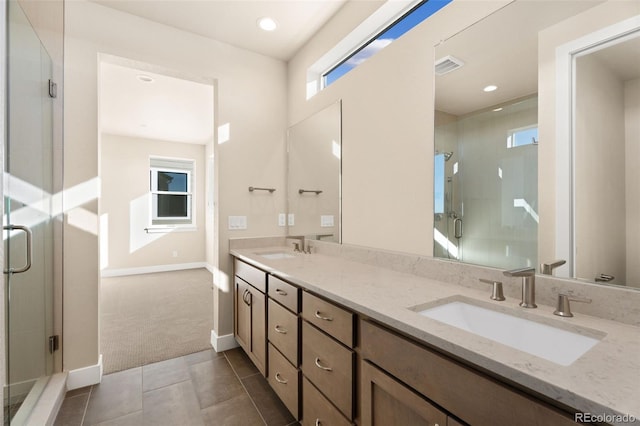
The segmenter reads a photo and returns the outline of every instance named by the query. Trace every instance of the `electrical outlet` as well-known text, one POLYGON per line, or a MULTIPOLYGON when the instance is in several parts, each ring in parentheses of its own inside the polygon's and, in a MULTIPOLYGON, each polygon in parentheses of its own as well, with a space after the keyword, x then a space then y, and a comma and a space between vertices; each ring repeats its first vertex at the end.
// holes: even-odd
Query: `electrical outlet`
POLYGON ((295 215, 293 213, 289 213, 291 214, 288 214, 288 226, 294 226, 295 224, 295 215))
POLYGON ((172 253, 172 257, 176 258, 177 256, 178 258, 178 251, 174 250, 172 253))
POLYGON ((286 214, 284 213, 280 213, 278 216, 278 224, 281 228, 282 227, 286 226, 286 214))

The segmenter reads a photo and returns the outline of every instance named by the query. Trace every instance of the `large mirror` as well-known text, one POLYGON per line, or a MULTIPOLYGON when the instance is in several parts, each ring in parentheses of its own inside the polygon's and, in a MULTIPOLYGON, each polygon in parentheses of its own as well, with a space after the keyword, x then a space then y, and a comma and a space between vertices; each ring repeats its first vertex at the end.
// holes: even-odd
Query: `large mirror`
POLYGON ((336 102, 288 129, 288 177, 287 181, 288 193, 288 235, 339 243, 341 239, 341 189, 340 185, 341 173, 341 102, 336 102))
MULTIPOLYGON (((638 44, 630 42, 622 52, 602 48, 575 61, 578 78, 568 105, 579 108, 566 113, 574 117, 577 129, 572 146, 567 139, 557 140, 554 120, 539 119, 557 106, 552 91, 564 89, 559 82, 545 81, 549 76, 556 79, 555 63, 539 62, 546 54, 555 60, 556 48, 577 32, 575 17, 594 12, 588 9, 608 6, 606 2, 592 1, 540 2, 516 0, 495 13, 438 45, 435 56, 434 255, 445 259, 506 269, 537 265, 559 259, 568 261, 553 274, 601 282, 640 286, 640 277, 632 278, 630 256, 638 256, 638 187, 637 182, 638 140, 637 121, 629 118, 638 115, 638 74, 630 70, 612 70, 622 102, 613 106, 600 104, 598 91, 587 92, 588 88, 604 87, 593 81, 594 63, 601 69, 611 69, 620 56, 626 56, 626 66, 636 70, 640 67, 638 44), (559 171, 570 170, 570 190, 567 195, 547 187, 548 164, 555 164, 559 171), (542 236, 562 234, 565 227, 572 248, 562 251, 556 237, 550 248, 542 236), (540 220, 550 210, 550 216, 565 208, 570 208, 570 223, 561 224, 559 220, 540 220), (555 145, 571 145, 567 158, 556 161, 555 145), (603 128, 603 117, 614 116, 619 125, 615 131, 603 128), (539 101, 540 90, 546 91, 543 103, 539 101), (629 238, 635 232, 635 247, 629 238), (569 206, 561 206, 563 197, 569 206), (613 144, 613 134, 620 136, 613 144)), ((592 15, 590 23, 601 18, 604 26, 617 16, 625 17, 624 5, 608 2, 613 11, 610 15, 603 9, 592 15)), ((629 18, 633 7, 627 4, 629 18)), ((570 78, 566 87, 569 94, 570 78)))

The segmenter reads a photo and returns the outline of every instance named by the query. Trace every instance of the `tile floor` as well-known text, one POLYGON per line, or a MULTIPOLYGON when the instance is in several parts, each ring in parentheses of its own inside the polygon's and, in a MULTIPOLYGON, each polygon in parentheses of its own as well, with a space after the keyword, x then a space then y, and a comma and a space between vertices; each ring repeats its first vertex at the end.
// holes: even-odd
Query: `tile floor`
POLYGON ((209 350, 103 376, 101 384, 68 392, 56 420, 55 426, 82 426, 97 425, 140 426, 144 425, 165 426, 237 425, 242 426, 262 425, 275 426, 297 425, 295 420, 269 386, 267 382, 240 348, 220 353, 209 350))

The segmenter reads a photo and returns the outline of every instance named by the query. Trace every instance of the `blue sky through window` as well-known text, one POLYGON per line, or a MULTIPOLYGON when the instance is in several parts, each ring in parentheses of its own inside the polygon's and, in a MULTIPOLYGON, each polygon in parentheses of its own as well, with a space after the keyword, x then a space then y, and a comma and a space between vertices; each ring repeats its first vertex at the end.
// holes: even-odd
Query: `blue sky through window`
POLYGON ((331 84, 345 74, 359 65, 398 38, 432 15, 452 1, 453 0, 428 0, 421 3, 378 35, 373 38, 365 45, 335 67, 323 75, 325 87, 331 84))

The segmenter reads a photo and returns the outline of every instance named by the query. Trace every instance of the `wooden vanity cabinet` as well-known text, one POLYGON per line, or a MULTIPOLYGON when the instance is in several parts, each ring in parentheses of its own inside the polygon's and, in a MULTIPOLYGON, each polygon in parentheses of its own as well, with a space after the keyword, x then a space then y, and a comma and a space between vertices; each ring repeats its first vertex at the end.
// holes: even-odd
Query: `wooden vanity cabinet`
POLYGON ((354 349, 354 314, 328 301, 307 292, 302 293, 302 363, 301 367, 305 385, 303 392, 310 392, 302 396, 304 401, 302 419, 302 425, 315 425, 318 421, 322 424, 351 424, 355 416, 355 383, 354 379, 356 355, 354 349), (322 423, 320 413, 334 418, 336 414, 341 421, 329 423, 322 423), (330 413, 317 407, 335 407, 330 413))
POLYGON ((234 335, 237 341, 244 350, 261 373, 266 376, 267 357, 266 322, 266 300, 265 296, 266 286, 266 273, 237 259, 234 263, 234 335))
MULTIPOLYGON (((475 426, 509 425, 514 426, 546 425, 563 426, 576 425, 570 415, 535 398, 523 393, 454 360, 403 337, 367 320, 360 320, 361 385, 360 396, 362 426, 390 424, 385 422, 398 416, 402 419, 429 419, 415 424, 430 424, 435 406, 444 413, 448 413, 447 424, 455 424, 456 419, 475 426)), ((436 417, 443 423, 443 417, 436 417)))
POLYGON ((297 421, 300 417, 300 372, 299 368, 300 356, 300 345, 299 292, 298 288, 272 275, 268 275, 268 301, 267 305, 268 311, 267 318, 268 328, 267 332, 268 342, 268 382, 297 421))

